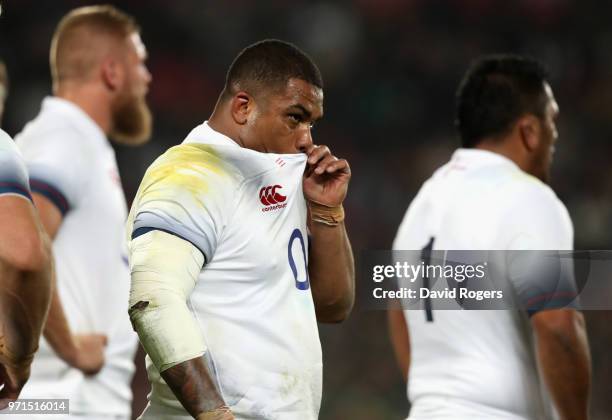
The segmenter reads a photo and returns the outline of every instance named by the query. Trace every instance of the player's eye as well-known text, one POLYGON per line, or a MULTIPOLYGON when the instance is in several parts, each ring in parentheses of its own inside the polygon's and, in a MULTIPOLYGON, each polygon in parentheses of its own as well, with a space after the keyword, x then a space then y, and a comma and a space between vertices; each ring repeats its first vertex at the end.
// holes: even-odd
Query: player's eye
POLYGON ((303 118, 302 119, 302 115, 293 113, 292 114, 288 114, 288 117, 292 123, 296 123, 296 124, 301 122, 303 118))

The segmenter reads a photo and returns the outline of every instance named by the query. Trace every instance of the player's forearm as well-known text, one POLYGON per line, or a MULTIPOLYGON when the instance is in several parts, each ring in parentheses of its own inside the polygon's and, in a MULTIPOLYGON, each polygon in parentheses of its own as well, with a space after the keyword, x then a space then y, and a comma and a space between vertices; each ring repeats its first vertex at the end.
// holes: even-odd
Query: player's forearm
POLYGON ((78 356, 78 349, 67 320, 63 308, 57 287, 54 287, 53 289, 48 317, 44 330, 44 336, 51 347, 60 358, 73 367, 78 356))
POLYGON ((537 352, 541 370, 558 412, 562 420, 582 420, 588 418, 588 407, 591 377, 590 356, 583 316, 577 312, 567 323, 560 323, 559 325, 536 328, 537 336, 537 352))
MULTIPOLYGON (((60 358, 73 367, 78 356, 78 349, 65 315, 57 287, 56 280, 54 276, 49 311, 47 321, 44 328, 44 336, 51 347, 60 358)), ((57 207, 41 194, 33 193, 33 200, 39 213, 42 224, 46 232, 52 240, 55 236, 62 222, 62 217, 57 207)))
POLYGON ((162 231, 151 231, 132 240, 130 246, 131 287, 129 317, 142 345, 161 375, 188 412, 195 417, 216 419, 216 412, 223 414, 225 405, 206 367, 204 356, 207 350, 200 327, 187 305, 188 298, 194 288, 204 260, 203 254, 189 242, 162 231))
POLYGON ((0 353, 3 353, 3 363, 12 363, 16 365, 28 365, 38 347, 39 338, 47 315, 51 290, 52 260, 49 240, 44 233, 32 204, 23 198, 10 196, 0 198, 0 221, 2 221, 0 228, 0 321, 0 353))
POLYGON ((404 380, 407 382, 409 366, 410 364, 410 342, 408 329, 404 315, 400 305, 395 302, 390 305, 388 312, 388 321, 390 336, 397 362, 404 380))
POLYGON ((186 410, 195 418, 199 416, 203 417, 204 413, 229 411, 226 406, 208 371, 203 355, 169 368, 160 374, 186 410))
POLYGON ((15 366, 22 366, 29 365, 37 349, 42 329, 46 318, 49 305, 51 277, 51 268, 48 261, 38 270, 25 272, 8 266, 0 261, 0 309, 0 323, 2 331, 0 354, 1 362, 15 366))
POLYGON ((194 417, 201 419, 226 420, 234 417, 225 417, 225 412, 229 412, 206 367, 204 355, 206 348, 197 324, 183 301, 177 300, 175 295, 167 295, 162 292, 148 300, 139 300, 132 305, 129 312, 133 327, 138 334, 142 345, 168 385, 186 410, 194 417), (158 303, 165 302, 163 306, 158 303))
POLYGON ((322 322, 339 322, 347 318, 354 304, 355 288, 354 260, 351 245, 343 222, 333 226, 315 222, 310 225, 311 241, 309 264, 309 273, 313 297, 318 320, 322 322))

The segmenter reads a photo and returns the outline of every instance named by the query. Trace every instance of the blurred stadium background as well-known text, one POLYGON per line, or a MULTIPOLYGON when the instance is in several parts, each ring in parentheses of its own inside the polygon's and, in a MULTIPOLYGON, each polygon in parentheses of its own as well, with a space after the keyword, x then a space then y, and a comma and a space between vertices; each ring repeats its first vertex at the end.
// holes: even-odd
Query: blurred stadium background
MULTIPOLYGON (((518 0, 510 2, 482 0, 427 1, 423 0, 279 1, 124 0, 110 2, 135 16, 143 28, 142 34, 149 51, 149 67, 153 77, 149 100, 156 118, 152 143, 139 149, 116 148, 128 202, 132 200, 146 167, 165 149, 182 141, 190 129, 208 117, 223 83, 226 67, 241 48, 259 39, 274 37, 294 42, 314 57, 325 77, 325 118, 313 131, 317 143, 330 145, 335 154, 349 159, 354 173, 347 205, 348 226, 356 255, 367 249, 388 249, 408 203, 434 168, 445 162, 457 144, 453 126, 454 91, 469 62, 482 53, 503 52, 525 53, 544 61, 552 73, 552 85, 561 108, 560 137, 553 169, 552 185, 569 209, 575 225, 577 249, 612 249, 612 38, 612 3, 597 1, 545 0, 518 0)), ((325 365, 324 395, 320 419, 401 419, 408 413, 404 386, 391 353, 384 313, 362 311, 358 305, 350 320, 341 326, 321 326, 325 365)), ((48 50, 52 32, 60 17, 71 8, 95 2, 59 0, 4 0, 0 26, 0 56, 8 66, 11 84, 3 127, 13 136, 37 113, 42 97, 50 93, 48 50)), ((596 311, 586 313, 593 357, 592 419, 612 419, 612 358, 612 312, 596 311)), ((134 379, 135 414, 139 414, 149 387, 141 369, 134 379)))

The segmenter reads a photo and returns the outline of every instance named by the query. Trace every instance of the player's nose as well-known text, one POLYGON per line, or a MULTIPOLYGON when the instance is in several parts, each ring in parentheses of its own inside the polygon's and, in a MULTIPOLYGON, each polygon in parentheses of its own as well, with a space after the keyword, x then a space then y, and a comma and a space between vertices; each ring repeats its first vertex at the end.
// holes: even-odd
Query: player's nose
POLYGON ((147 86, 152 82, 152 75, 147 67, 145 67, 144 71, 144 75, 145 83, 147 86))
POLYGON ((307 153, 310 147, 313 143, 310 126, 300 131, 296 145, 297 150, 303 153, 307 153))

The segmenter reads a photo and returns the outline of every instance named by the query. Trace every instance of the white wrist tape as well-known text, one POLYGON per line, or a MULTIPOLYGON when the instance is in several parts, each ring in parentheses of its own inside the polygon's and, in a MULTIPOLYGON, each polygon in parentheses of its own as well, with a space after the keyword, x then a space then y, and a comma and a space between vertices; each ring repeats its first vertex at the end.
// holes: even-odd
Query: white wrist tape
POLYGON ((195 285, 204 262, 204 256, 196 247, 189 242, 163 231, 154 230, 132 240, 130 246, 131 289, 130 293, 129 312, 133 327, 138 334, 142 345, 154 364, 160 372, 185 361, 202 355, 207 349, 200 329, 194 317, 187 306, 187 300, 195 285))

